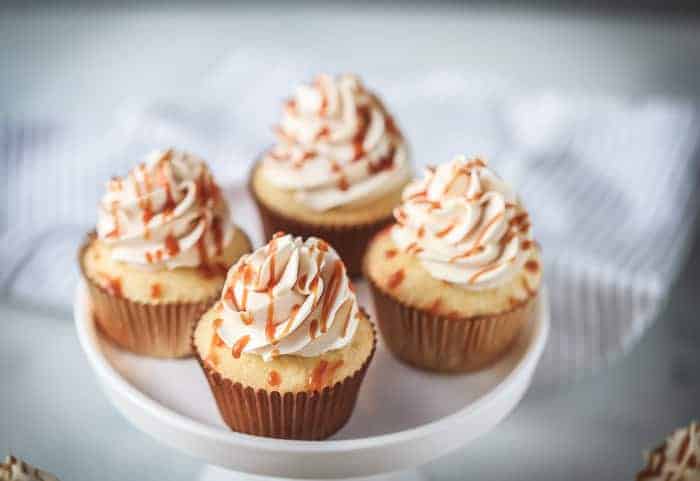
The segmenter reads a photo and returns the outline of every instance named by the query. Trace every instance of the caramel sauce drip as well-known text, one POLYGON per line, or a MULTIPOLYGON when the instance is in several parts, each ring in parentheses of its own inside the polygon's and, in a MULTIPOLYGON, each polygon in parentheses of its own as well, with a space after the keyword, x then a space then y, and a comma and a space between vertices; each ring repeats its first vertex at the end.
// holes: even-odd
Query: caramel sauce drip
POLYGON ((272 370, 268 373, 267 382, 269 386, 275 387, 280 385, 282 381, 281 375, 276 370, 272 370))
POLYGON ((385 251, 385 257, 388 259, 394 258, 398 253, 398 250, 393 248, 385 251))
POLYGON ((342 170, 341 166, 336 162, 335 161, 331 161, 331 172, 334 173, 340 173, 342 170))
POLYGON ((338 184, 338 188, 342 191, 347 191, 350 187, 349 183, 346 177, 344 176, 343 176, 339 179, 338 184))
POLYGON ((406 249, 405 248, 406 253, 413 254, 418 254, 422 252, 423 252, 423 248, 419 246, 416 242, 413 242, 408 245, 406 249))
POLYGON ((226 300, 230 302, 234 305, 237 310, 241 310, 240 309, 237 303, 234 292, 233 285, 232 285, 228 287, 224 293, 224 300, 226 300))
POLYGON ((532 247, 533 243, 531 240, 526 240, 528 239, 524 240, 523 240, 521 244, 521 248, 526 251, 527 250, 528 250, 532 247))
POLYGON ((466 258, 471 256, 480 251, 478 249, 484 250, 482 245, 481 247, 481 243, 484 237, 492 225, 493 225, 504 216, 504 212, 500 212, 491 219, 485 225, 481 230, 478 235, 473 245, 475 245, 470 249, 464 253, 455 256, 450 260, 456 260, 462 258, 466 258))
POLYGON ((250 335, 245 335, 238 339, 235 343, 232 349, 232 356, 236 359, 240 358, 243 351, 250 340, 250 335))
POLYGON ((371 113, 367 106, 363 106, 361 107, 357 107, 357 112, 359 128, 353 139, 354 154, 353 161, 359 160, 364 154, 364 142, 369 126, 371 113))
POLYGON ((270 246, 270 277, 268 281, 267 289, 272 289, 276 284, 276 268, 275 264, 276 262, 277 246, 277 242, 273 239, 270 246))
POLYGON ((487 273, 496 269, 502 265, 499 262, 495 262, 484 267, 476 272, 466 281, 470 284, 472 284, 478 280, 482 276, 487 273))
POLYGON ((280 337, 282 337, 286 336, 289 332, 293 323, 293 321, 297 314, 301 306, 298 304, 296 304, 292 306, 289 317, 281 334, 280 337))
POLYGON ((532 259, 530 260, 529 260, 524 264, 524 268, 528 271, 532 273, 537 273, 539 270, 539 264, 536 260, 532 259))
POLYGON ((172 257, 176 256, 180 251, 180 247, 178 241, 172 233, 171 233, 166 236, 164 243, 166 250, 169 256, 172 257))
POLYGON ((106 279, 106 283, 104 286, 108 293, 114 296, 119 298, 123 297, 123 293, 121 281, 120 277, 111 277, 103 273, 103 277, 106 279))
POLYGON ((368 174, 376 174, 385 170, 389 170, 393 167, 396 147, 392 145, 388 152, 383 156, 376 163, 368 162, 368 174))
POLYGON ((170 215, 176 206, 176 204, 166 173, 166 169, 169 170, 170 166, 170 161, 173 153, 172 149, 168 149, 160 159, 156 171, 156 181, 160 187, 164 188, 166 195, 166 201, 163 207, 163 211, 164 215, 170 215))
POLYGON ((352 317, 352 309, 348 309, 348 312, 343 323, 342 336, 343 338, 346 337, 351 317, 352 317))
POLYGON ((145 258, 148 264, 149 262, 149 264, 153 263, 153 255, 149 252, 147 251, 145 254, 145 258))
POLYGON ((310 324, 309 330, 309 334, 312 340, 316 338, 318 331, 318 321, 317 319, 313 319, 310 324))
POLYGON ((417 237, 419 238, 423 238, 425 234, 425 228, 422 224, 417 231, 417 237))
POLYGON ((444 237, 452 231, 456 225, 457 224, 453 221, 444 228, 437 232, 435 234, 436 237, 440 238, 444 237))
POLYGON ((162 288, 160 284, 156 283, 155 283, 150 286, 150 295, 152 299, 159 299, 162 295, 162 288))
POLYGON ((329 136, 330 132, 330 130, 328 126, 323 126, 319 131, 316 136, 316 140, 320 140, 329 136))
POLYGON ((268 340, 271 344, 276 344, 277 342, 275 338, 276 326, 274 323, 274 301, 272 293, 268 291, 269 298, 267 314, 266 325, 265 330, 266 336, 268 340))
POLYGON ((120 226, 118 214, 118 208, 119 204, 116 200, 111 202, 110 207, 110 213, 113 219, 114 223, 114 229, 107 234, 106 237, 111 238, 117 238, 120 234, 120 226))
POLYGON ((337 370, 344 364, 344 360, 339 360, 330 365, 328 361, 321 360, 314 368, 307 381, 307 386, 309 390, 320 391, 334 375, 337 370))
POLYGON ((344 267, 342 261, 337 260, 334 265, 334 270, 331 278, 329 282, 328 291, 325 297, 321 312, 320 327, 321 333, 325 333, 327 330, 327 320, 331 309, 339 293, 344 267))
POLYGON ((214 352, 215 348, 222 347, 224 346, 224 342, 219 336, 217 331, 221 326, 224 319, 218 318, 213 321, 213 332, 208 355, 207 359, 212 365, 217 366, 219 363, 219 358, 218 353, 214 352))
POLYGON ((213 333, 211 345, 213 349, 213 347, 222 347, 225 345, 223 341, 219 336, 217 331, 223 323, 223 318, 216 318, 213 322, 214 333, 213 333))
POLYGON ((405 277, 405 273, 403 269, 399 269, 391 275, 389 279, 387 284, 390 289, 394 289, 398 287, 403 281, 405 277))

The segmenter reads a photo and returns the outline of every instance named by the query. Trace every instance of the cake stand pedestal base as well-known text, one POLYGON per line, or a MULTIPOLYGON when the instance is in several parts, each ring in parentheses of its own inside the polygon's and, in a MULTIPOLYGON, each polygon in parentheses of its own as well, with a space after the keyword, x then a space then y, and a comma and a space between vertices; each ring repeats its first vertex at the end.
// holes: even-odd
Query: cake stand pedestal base
MULTIPOLYGON (((236 480, 247 481, 282 481, 286 479, 290 480, 292 478, 283 478, 253 475, 232 471, 219 467, 211 465, 207 465, 203 469, 198 477, 198 481, 232 481, 236 480)), ((350 478, 344 478, 350 481, 426 481, 427 477, 422 474, 418 468, 412 470, 408 470, 368 477, 350 478)))

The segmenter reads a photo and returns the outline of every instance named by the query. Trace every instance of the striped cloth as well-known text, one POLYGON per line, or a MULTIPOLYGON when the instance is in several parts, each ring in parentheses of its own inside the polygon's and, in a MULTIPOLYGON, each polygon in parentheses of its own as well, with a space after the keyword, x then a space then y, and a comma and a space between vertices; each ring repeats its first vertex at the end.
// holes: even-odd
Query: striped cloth
MULTIPOLYGON (((552 335, 538 375, 541 383, 559 382, 600 366, 628 350, 651 323, 682 263, 698 206, 696 191, 700 113, 689 103, 660 98, 630 99, 568 97, 554 94, 514 95, 447 71, 396 79, 378 77, 367 84, 381 92, 411 143, 416 165, 442 163, 458 153, 483 154, 507 180, 515 184, 532 215, 535 235, 542 243, 552 311, 552 335)), ((279 101, 293 83, 309 76, 292 69, 272 76, 277 83, 245 84, 246 93, 234 107, 188 109, 172 103, 125 109, 108 132, 94 132, 87 126, 37 122, 17 123, 5 121, 0 127, 0 177, 5 198, 0 207, 0 293, 11 301, 68 313, 77 276, 76 249, 85 232, 95 224, 97 203, 105 180, 115 174, 123 174, 151 148, 173 145, 190 149, 208 159, 221 184, 239 184, 259 150, 271 141, 270 124, 277 118, 279 101)), ((206 87, 214 99, 221 94, 223 81, 214 74, 206 87)))

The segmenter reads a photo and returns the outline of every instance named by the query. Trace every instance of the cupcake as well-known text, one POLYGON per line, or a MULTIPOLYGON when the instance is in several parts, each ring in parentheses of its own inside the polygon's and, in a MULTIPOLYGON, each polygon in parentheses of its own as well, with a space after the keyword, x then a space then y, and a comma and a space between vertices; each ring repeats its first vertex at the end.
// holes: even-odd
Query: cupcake
POLYGON ((676 430, 666 441, 651 452, 645 453, 646 465, 637 475, 637 481, 700 481, 700 426, 694 422, 689 427, 676 430))
POLYGON ((471 371, 492 363, 512 345, 522 327, 536 315, 541 276, 540 252, 531 235, 528 214, 511 189, 480 159, 468 160, 460 155, 450 162, 427 170, 423 179, 411 183, 403 193, 403 204, 394 211, 396 223, 376 235, 370 243, 364 262, 364 272, 370 284, 377 312, 377 322, 387 346, 399 359, 418 367, 439 371, 471 371))
POLYGON ((11 455, 6 457, 5 462, 0 464, 0 481, 59 481, 56 477, 45 471, 36 468, 21 460, 11 455))
POLYGON ((231 222, 229 208, 205 163, 191 154, 170 149, 153 153, 124 178, 111 178, 99 205, 97 231, 90 234, 79 252, 80 267, 88 288, 97 325, 116 344, 134 353, 158 357, 179 357, 191 354, 190 336, 195 322, 216 300, 225 280, 226 271, 242 254, 250 252, 251 244, 246 234, 231 222))
POLYGON ((193 335, 194 350, 211 388, 223 420, 233 431, 269 437, 309 440, 324 439, 339 430, 351 416, 361 384, 375 349, 375 333, 367 315, 360 309, 344 264, 334 249, 321 239, 277 235, 265 246, 241 258, 229 271, 221 298, 199 321, 193 335))
POLYGON ((313 84, 300 86, 293 99, 286 101, 281 122, 276 129, 277 143, 263 155, 253 168, 250 178, 250 189, 260 211, 266 239, 279 230, 306 237, 314 235, 323 238, 333 245, 344 261, 351 276, 360 275, 362 257, 369 239, 391 221, 393 208, 399 204, 402 190, 410 179, 411 173, 406 142, 391 117, 377 97, 365 88, 355 75, 336 76, 320 75, 313 84))

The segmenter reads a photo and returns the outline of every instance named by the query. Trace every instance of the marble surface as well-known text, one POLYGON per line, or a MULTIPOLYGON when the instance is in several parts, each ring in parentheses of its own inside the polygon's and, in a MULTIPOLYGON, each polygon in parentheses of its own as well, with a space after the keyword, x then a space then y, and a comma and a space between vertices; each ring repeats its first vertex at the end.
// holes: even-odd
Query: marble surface
MULTIPOLYGON (((493 75, 517 78, 525 88, 555 87, 564 90, 632 94, 664 93, 700 99, 700 18, 619 12, 519 10, 515 8, 398 6, 331 7, 320 12, 311 7, 247 6, 168 7, 159 6, 0 9, 0 106, 9 118, 73 117, 108 123, 111 115, 128 101, 142 102, 160 96, 176 97, 192 90, 223 56, 241 42, 269 46, 281 41, 292 47, 344 52, 363 57, 363 61, 400 65, 408 61, 426 65, 453 59, 493 75)), ((689 261, 653 327, 631 354, 604 371, 571 385, 530 393, 513 415, 481 441, 423 468, 431 479, 527 479, 550 480, 631 479, 642 463, 641 450, 658 442, 670 431, 700 416, 700 342, 698 283, 700 279, 700 242, 691 248, 689 261)), ((193 479, 201 468, 200 463, 158 444, 133 428, 108 404, 80 351, 71 321, 67 316, 1 305, 0 314, 4 328, 0 341, 0 455, 9 450, 66 480, 193 479)))

